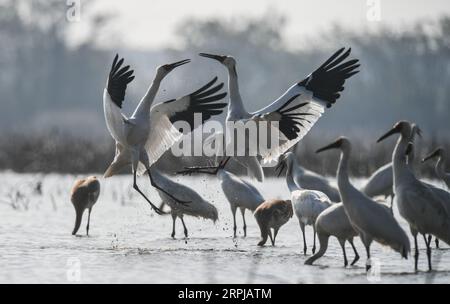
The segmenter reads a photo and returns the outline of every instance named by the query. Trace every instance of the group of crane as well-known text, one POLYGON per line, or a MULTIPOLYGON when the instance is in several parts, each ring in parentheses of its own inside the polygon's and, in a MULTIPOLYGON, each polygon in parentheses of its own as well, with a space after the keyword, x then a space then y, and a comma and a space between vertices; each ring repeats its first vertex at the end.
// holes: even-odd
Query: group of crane
MULTIPOLYGON (((169 149, 183 137, 185 132, 175 127, 177 121, 187 122, 191 131, 200 126, 193 117, 200 112, 202 124, 209 119, 222 113, 228 104, 226 122, 267 122, 281 142, 277 146, 258 150, 255 156, 246 145, 246 154, 225 155, 216 166, 186 167, 178 172, 188 176, 197 172, 218 177, 224 195, 229 202, 233 218, 233 237, 237 236, 236 212, 239 208, 242 214, 244 238, 247 234, 245 215, 246 208, 253 212, 261 232, 260 246, 264 245, 269 237, 273 246, 280 227, 295 214, 299 221, 303 239, 303 254, 307 253, 305 227, 309 225, 313 228, 313 255, 304 263, 309 265, 325 254, 330 236, 335 236, 342 247, 345 267, 348 263, 345 248, 346 241, 350 242, 355 254, 351 266, 360 259, 353 240, 359 236, 367 252, 366 269, 370 269, 370 246, 373 241, 392 248, 406 259, 410 252, 410 242, 406 233, 400 226, 392 210, 394 195, 400 215, 409 223, 415 246, 415 267, 417 271, 419 254, 417 240, 418 233, 422 234, 425 241, 429 266, 431 271, 431 236, 450 245, 450 193, 417 179, 413 167, 414 152, 413 143, 415 135, 421 133, 417 126, 406 121, 398 122, 380 141, 393 134, 400 134, 391 162, 377 170, 360 191, 349 180, 348 168, 352 147, 349 138, 341 137, 331 144, 319 149, 317 153, 337 148, 341 153, 337 174, 337 189, 324 177, 300 166, 292 150, 328 108, 335 104, 344 88, 345 81, 359 72, 358 59, 348 59, 351 50, 342 48, 336 52, 318 68, 302 80, 293 84, 284 94, 263 109, 252 113, 246 112, 239 90, 236 60, 231 56, 200 53, 200 56, 218 61, 227 69, 229 102, 220 102, 228 94, 221 91, 225 85, 215 78, 194 92, 175 99, 153 104, 162 80, 177 67, 189 63, 188 59, 158 67, 153 81, 131 116, 127 116, 121 111, 127 87, 134 77, 129 65, 124 66, 124 59, 116 55, 111 66, 103 96, 103 103, 106 125, 115 142, 116 148, 114 160, 104 174, 104 178, 116 175, 131 164, 133 179, 133 187, 150 205, 157 214, 164 214, 163 205, 169 206, 173 221, 172 237, 175 237, 175 219, 180 218, 184 228, 184 235, 188 238, 188 231, 182 216, 187 215, 217 221, 218 213, 216 207, 187 186, 176 182, 151 166, 169 149), (265 199, 251 183, 224 169, 231 159, 246 169, 249 176, 264 182, 263 164, 278 161, 279 177, 286 168, 286 182, 290 192, 289 200, 265 199), (159 208, 142 192, 137 183, 137 175, 146 175, 163 202, 159 208), (391 206, 374 199, 379 196, 392 197, 391 206), (319 240, 319 249, 316 253, 316 233, 319 240)), ((99 195, 100 183, 94 176, 76 182, 72 190, 72 202, 76 211, 76 221, 73 235, 79 229, 83 212, 88 208, 89 214, 99 195)), ((440 148, 425 157, 423 161, 437 158, 436 173, 449 187, 450 175, 445 172, 445 152, 440 148)), ((214 133, 206 142, 218 137, 225 145, 222 149, 235 152, 236 148, 223 133, 214 133)), ((257 140, 245 134, 246 143, 257 140)), ((230 128, 228 123, 225 132, 235 132, 230 128)))

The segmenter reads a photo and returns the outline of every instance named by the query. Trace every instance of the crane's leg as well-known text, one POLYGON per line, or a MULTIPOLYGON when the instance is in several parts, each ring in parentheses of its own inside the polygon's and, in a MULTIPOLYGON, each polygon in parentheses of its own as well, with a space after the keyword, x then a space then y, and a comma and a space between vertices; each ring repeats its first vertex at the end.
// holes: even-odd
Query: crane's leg
POLYGON ((370 244, 365 244, 366 252, 367 256, 366 267, 366 272, 368 272, 371 268, 371 264, 369 264, 370 258, 370 244))
POLYGON ((231 206, 231 209, 233 217, 233 233, 234 231, 233 237, 236 238, 237 225, 236 222, 236 212, 237 208, 235 206, 231 206))
POLYGON ((174 238, 175 238, 176 230, 176 218, 177 216, 173 213, 171 213, 173 221, 173 224, 171 237, 174 238))
POLYGON ((195 173, 199 174, 197 173, 211 174, 215 175, 219 169, 224 167, 225 166, 221 164, 226 164, 226 162, 228 162, 231 157, 224 157, 220 163, 216 166, 200 166, 188 167, 184 167, 184 170, 178 171, 177 174, 188 175, 195 173))
POLYGON ((163 192, 170 197, 175 201, 180 204, 182 205, 186 205, 190 203, 189 201, 185 201, 178 199, 171 194, 167 191, 158 185, 157 185, 155 181, 154 181, 149 169, 147 169, 148 175, 152 186, 157 189, 163 192))
POLYGON ((271 239, 272 241, 272 239, 271 235, 270 230, 266 225, 258 223, 260 228, 261 238, 257 245, 260 246, 264 246, 267 241, 268 236, 270 235, 271 239))
POLYGON ((86 228, 86 234, 88 237, 89 233, 90 217, 92 208, 93 207, 89 208, 88 213, 88 220, 86 228))
POLYGON ((355 255, 354 259, 351 264, 352 267, 357 261, 358 261, 360 257, 357 251, 353 241, 353 238, 351 238, 350 240, 349 238, 349 243, 350 243, 353 249, 355 255))
POLYGON ((437 238, 435 238, 435 244, 437 249, 439 249, 439 239, 437 238))
POLYGON ((184 234, 187 239, 188 237, 188 231, 184 221, 183 216, 180 217, 180 218, 184 228, 184 234))
POLYGON ((243 223, 244 237, 248 236, 247 235, 247 229, 245 217, 245 208, 240 208, 243 220, 243 223))
POLYGON ((271 229, 269 228, 267 228, 269 235, 272 245, 273 246, 275 246, 275 241, 272 235, 271 229))
POLYGON ((415 248, 415 253, 414 257, 415 263, 415 272, 419 271, 418 270, 418 264, 419 252, 417 238, 417 233, 413 233, 415 248))
POLYGON ((144 164, 145 167, 150 180, 151 185, 155 188, 161 191, 170 197, 176 202, 183 205, 190 203, 190 202, 183 201, 175 197, 170 193, 166 190, 159 186, 154 180, 151 174, 148 157, 146 151, 141 151, 143 152, 139 153, 139 157, 140 161, 144 164))
POLYGON ((366 251, 367 258, 366 263, 366 272, 368 272, 371 268, 371 264, 370 247, 372 240, 370 237, 363 233, 364 232, 359 231, 360 235, 360 237, 365 247, 366 251))
POLYGON ((137 162, 136 163, 136 168, 133 163, 133 187, 140 195, 144 197, 144 198, 151 206, 154 211, 159 215, 165 214, 162 211, 154 205, 139 188, 137 184, 136 178, 136 174, 137 162))
POLYGON ((316 231, 315 224, 312 225, 313 229, 313 244, 312 253, 314 254, 316 250, 316 231))
POLYGON ((191 175, 195 173, 198 174, 202 173, 207 174, 213 174, 214 170, 218 168, 217 166, 197 166, 195 167, 184 167, 184 169, 175 173, 185 175, 191 175))
POLYGON ((426 253, 427 253, 428 265, 429 271, 432 271, 431 254, 431 243, 432 237, 430 234, 428 237, 424 234, 423 233, 424 240, 427 248, 426 253))
POLYGON ((306 239, 305 234, 305 225, 299 220, 300 227, 302 232, 303 240, 303 251, 304 255, 306 255, 307 249, 306 239))
POLYGON ((319 247, 320 245, 318 252, 305 261, 305 265, 312 265, 314 261, 318 259, 323 256, 326 251, 328 247, 328 244, 329 236, 325 234, 321 234, 319 231, 318 235, 319 243, 319 247))
POLYGON ((346 240, 344 239, 339 239, 339 242, 341 246, 343 252, 344 260, 344 267, 347 267, 348 266, 348 262, 346 254, 345 243, 346 240))
POLYGON ((280 228, 274 228, 274 233, 273 242, 273 246, 275 246, 276 239, 279 229, 280 228))

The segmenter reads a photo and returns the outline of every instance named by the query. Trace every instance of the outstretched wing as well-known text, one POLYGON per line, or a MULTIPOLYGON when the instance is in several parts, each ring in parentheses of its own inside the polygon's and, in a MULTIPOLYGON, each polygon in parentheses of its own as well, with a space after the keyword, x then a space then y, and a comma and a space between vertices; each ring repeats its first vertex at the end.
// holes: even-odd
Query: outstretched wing
POLYGON ((158 105, 161 110, 162 108, 172 123, 179 121, 183 121, 188 123, 191 131, 195 129, 213 116, 221 114, 227 103, 219 103, 215 102, 224 98, 227 94, 226 92, 215 94, 222 89, 224 85, 223 83, 213 86, 217 81, 217 76, 208 83, 196 91, 190 94, 177 99, 170 100, 158 105), (195 122, 195 115, 201 114, 201 120, 195 122))
POLYGON ((130 66, 121 67, 124 61, 123 57, 120 61, 117 54, 113 61, 103 96, 103 101, 104 113, 107 127, 112 137, 118 142, 125 143, 124 122, 127 119, 121 111, 122 105, 124 99, 127 86, 134 78, 133 74, 134 70, 129 70, 130 66))
POLYGON ((150 165, 157 161, 161 155, 182 137, 183 133, 173 125, 179 121, 184 121, 189 126, 191 131, 213 116, 221 114, 224 107, 228 104, 216 102, 225 97, 227 93, 218 93, 223 87, 223 83, 214 86, 217 80, 217 76, 214 79, 198 90, 188 95, 182 97, 157 104, 152 107, 150 113, 150 133, 145 145, 149 158, 150 165), (202 115, 198 122, 194 118, 195 114, 202 115))
POLYGON ((264 108, 252 114, 252 119, 256 121, 264 120, 268 122, 278 122, 278 126, 277 130, 279 135, 280 145, 260 152, 264 162, 269 162, 276 159, 305 136, 321 116, 325 109, 331 107, 340 96, 340 92, 344 90, 344 81, 359 72, 357 69, 359 66, 357 59, 343 61, 350 55, 351 48, 344 52, 344 47, 334 54, 317 69, 303 80, 289 88, 286 92, 271 104, 264 108))

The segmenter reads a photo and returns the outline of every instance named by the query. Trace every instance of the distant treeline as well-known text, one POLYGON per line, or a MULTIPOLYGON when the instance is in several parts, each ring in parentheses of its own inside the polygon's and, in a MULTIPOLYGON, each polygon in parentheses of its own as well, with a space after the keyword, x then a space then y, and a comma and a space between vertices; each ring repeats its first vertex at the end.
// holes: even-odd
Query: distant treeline
MULTIPOLYGON (((270 12, 260 18, 241 17, 237 20, 207 19, 189 19, 181 21, 173 37, 180 43, 181 49, 134 50, 118 43, 119 38, 109 37, 121 47, 98 48, 98 40, 104 36, 104 28, 114 20, 113 16, 98 15, 89 20, 90 33, 80 45, 70 45, 70 23, 66 19, 66 2, 58 0, 4 0, 0 13, 0 81, 1 102, 0 121, 0 169, 10 169, 21 172, 103 172, 113 157, 114 148, 105 126, 102 107, 102 95, 108 69, 114 54, 118 51, 135 70, 136 78, 129 86, 124 104, 124 112, 129 114, 151 81, 156 66, 173 60, 192 58, 193 62, 175 71, 164 80, 156 101, 173 98, 197 88, 216 75, 223 81, 227 80, 226 70, 215 62, 197 56, 199 51, 233 55, 237 60, 241 94, 249 111, 263 107, 276 98, 293 83, 300 80, 339 47, 352 46, 352 55, 361 60, 361 72, 349 81, 339 102, 321 119, 301 143, 298 152, 300 161, 305 167, 333 176, 338 157, 331 154, 318 157, 313 151, 338 135, 349 135, 356 145, 351 169, 354 175, 365 176, 381 165, 389 161, 393 144, 376 145, 374 136, 386 131, 396 120, 405 119, 418 123, 424 132, 424 139, 419 148, 430 149, 440 144, 450 148, 450 100, 450 16, 434 21, 420 22, 403 32, 397 32, 387 28, 376 32, 344 30, 338 27, 313 37, 298 37, 298 49, 287 48, 283 37, 286 21, 283 16, 270 12), (33 13, 23 15, 24 7, 33 13)), ((206 160, 195 158, 174 159, 167 153, 157 165, 171 172, 178 170, 184 165, 199 164, 206 160)), ((86 13, 93 0, 82 4, 86 13)), ((430 173, 430 167, 424 167, 424 173, 430 173)), ((242 172, 238 165, 234 165, 237 172, 242 172)))
MULTIPOLYGON (((106 138, 87 139, 82 137, 63 133, 56 131, 52 131, 48 133, 30 136, 20 133, 0 136, 0 170, 12 170, 17 172, 66 173, 74 174, 91 173, 102 174, 113 159, 115 150, 112 139, 106 138)), ((376 144, 374 139, 372 143, 366 139, 352 137, 353 152, 350 170, 353 176, 362 177, 368 176, 378 168, 391 160, 394 141, 376 144)), ((318 155, 314 152, 320 147, 331 142, 334 139, 326 136, 319 136, 314 138, 308 137, 301 141, 295 152, 301 165, 316 172, 331 176, 335 176, 339 156, 337 152, 331 152, 318 155)), ((174 157, 169 150, 155 165, 159 169, 171 174, 181 170, 186 166, 210 165, 214 164, 214 158, 192 157, 174 157)), ((435 140, 418 139, 416 147, 416 162, 419 173, 424 176, 433 177, 433 166, 429 164, 421 164, 419 160, 433 149, 439 145, 435 140)), ((226 167, 237 174, 247 174, 240 165, 232 161, 226 167)), ((264 168, 267 176, 275 175, 274 168, 264 168)), ((450 152, 450 142, 443 143, 438 143, 450 152)), ((127 168, 122 173, 130 173, 132 168, 127 168)), ((449 172, 450 164, 447 164, 449 172)))
MULTIPOLYGON (((107 72, 115 53, 119 52, 136 71, 136 79, 129 85, 124 112, 130 112, 150 83, 156 66, 177 59, 192 58, 193 62, 177 70, 164 80, 156 101, 172 98, 196 88, 217 74, 221 80, 226 80, 226 70, 215 62, 197 56, 198 52, 212 52, 232 55, 237 59, 241 93, 249 111, 263 107, 276 98, 293 83, 300 80, 339 47, 352 46, 352 54, 361 60, 361 72, 350 80, 340 101, 315 128, 326 134, 338 135, 344 132, 376 132, 402 118, 414 121, 436 137, 449 137, 450 89, 450 17, 434 21, 424 20, 402 32, 387 28, 374 32, 361 30, 357 32, 342 29, 337 26, 333 29, 310 37, 299 37, 296 49, 285 47, 284 29, 289 20, 272 11, 261 17, 240 17, 235 20, 211 19, 182 19, 173 37, 181 47, 176 49, 133 50, 120 43, 120 37, 105 37, 104 28, 114 21, 114 16, 98 15, 83 21, 91 30, 81 44, 69 46, 71 23, 66 20, 67 3, 59 0, 4 0, 0 16, 0 88, 1 96, 0 127, 4 130, 32 131, 51 127, 91 134, 106 135, 101 102, 107 72), (101 39, 113 42, 109 49, 96 47, 101 39), (20 14, 24 7, 33 12, 29 15, 20 14)), ((88 15, 89 8, 93 1, 83 2, 84 16, 88 15)))

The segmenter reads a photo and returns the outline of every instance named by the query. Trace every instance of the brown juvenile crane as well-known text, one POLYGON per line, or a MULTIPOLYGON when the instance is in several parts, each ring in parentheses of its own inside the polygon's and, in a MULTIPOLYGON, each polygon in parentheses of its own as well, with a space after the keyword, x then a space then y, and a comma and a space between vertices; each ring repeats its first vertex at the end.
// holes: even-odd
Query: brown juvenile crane
POLYGON ((75 181, 74 185, 71 191, 71 201, 75 209, 76 215, 75 225, 73 230, 72 235, 76 234, 81 224, 83 214, 86 208, 88 211, 88 220, 86 228, 86 235, 89 235, 89 230, 90 216, 93 205, 95 204, 99 196, 100 190, 100 184, 95 176, 90 176, 83 179, 79 179, 75 181))

